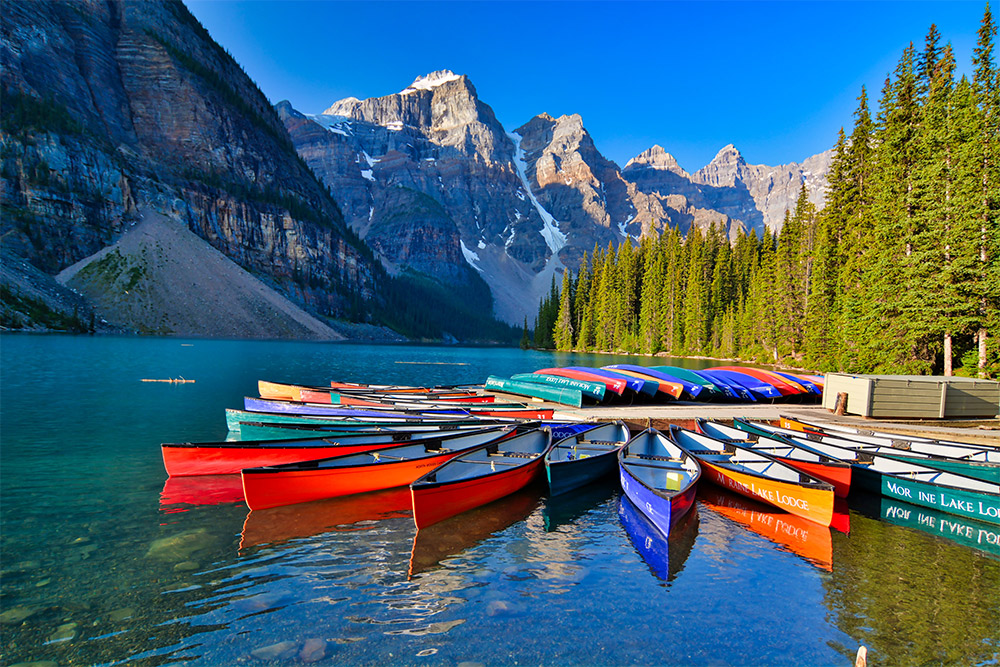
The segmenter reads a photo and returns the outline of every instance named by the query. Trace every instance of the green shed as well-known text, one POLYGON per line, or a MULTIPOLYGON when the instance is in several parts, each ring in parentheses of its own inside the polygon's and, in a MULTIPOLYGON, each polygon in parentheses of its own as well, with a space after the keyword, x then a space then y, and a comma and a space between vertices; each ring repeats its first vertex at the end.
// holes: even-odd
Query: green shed
POLYGON ((847 398, 846 413, 867 417, 923 419, 944 418, 990 418, 1000 415, 1000 382, 962 377, 887 375, 854 375, 829 372, 825 378, 823 406, 831 410, 835 409, 838 394, 845 393, 847 398))

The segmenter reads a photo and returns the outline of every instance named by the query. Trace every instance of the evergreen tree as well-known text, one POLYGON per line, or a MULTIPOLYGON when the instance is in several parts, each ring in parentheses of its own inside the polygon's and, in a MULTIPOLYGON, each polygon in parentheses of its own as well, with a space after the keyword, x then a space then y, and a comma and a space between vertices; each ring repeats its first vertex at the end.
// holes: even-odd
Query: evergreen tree
POLYGON ((554 347, 559 350, 571 350, 574 342, 573 315, 572 308, 573 300, 570 273, 564 270, 559 300, 559 306, 554 327, 554 347))

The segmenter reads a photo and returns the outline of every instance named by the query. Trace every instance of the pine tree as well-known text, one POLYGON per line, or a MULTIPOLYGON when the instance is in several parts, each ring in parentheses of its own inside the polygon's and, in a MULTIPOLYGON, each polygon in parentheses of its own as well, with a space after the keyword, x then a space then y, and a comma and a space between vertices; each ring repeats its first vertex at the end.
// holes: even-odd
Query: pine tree
POLYGON ((559 299, 559 305, 554 328, 554 345, 556 349, 566 351, 572 349, 574 340, 573 315, 572 309, 573 299, 570 272, 564 270, 559 299))
POLYGON ((978 176, 977 183, 981 184, 979 212, 979 257, 980 267, 979 328, 976 333, 978 352, 978 374, 985 377, 991 364, 996 372, 1000 371, 1000 346, 995 335, 992 340, 992 354, 988 346, 987 331, 1000 331, 1000 223, 997 218, 1000 207, 1000 82, 995 60, 994 50, 997 27, 993 19, 989 3, 986 4, 973 57, 974 74, 972 84, 980 116, 978 137, 978 176))
POLYGON ((662 258, 661 243, 654 241, 649 237, 645 237, 642 242, 641 253, 643 261, 643 275, 641 284, 638 351, 648 354, 656 354, 661 348, 661 317, 662 295, 664 280, 664 268, 662 258))

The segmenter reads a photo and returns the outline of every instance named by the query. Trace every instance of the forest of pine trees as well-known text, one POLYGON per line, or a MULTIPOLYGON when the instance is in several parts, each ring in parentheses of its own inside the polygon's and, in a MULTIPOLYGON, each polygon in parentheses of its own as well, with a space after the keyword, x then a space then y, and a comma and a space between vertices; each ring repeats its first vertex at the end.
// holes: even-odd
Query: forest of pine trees
POLYGON ((974 53, 972 77, 955 77, 956 64, 950 44, 942 45, 935 25, 929 30, 922 51, 910 44, 885 82, 874 117, 863 87, 850 134, 839 131, 824 206, 819 212, 809 201, 804 187, 777 236, 742 234, 731 244, 719 226, 681 236, 674 228, 656 238, 644 237, 637 247, 630 241, 585 255, 575 278, 566 273, 541 304, 533 332, 536 348, 716 357, 857 373, 961 374, 996 377, 1000 372, 1000 118, 1000 79, 993 55, 997 28, 987 4, 974 53))

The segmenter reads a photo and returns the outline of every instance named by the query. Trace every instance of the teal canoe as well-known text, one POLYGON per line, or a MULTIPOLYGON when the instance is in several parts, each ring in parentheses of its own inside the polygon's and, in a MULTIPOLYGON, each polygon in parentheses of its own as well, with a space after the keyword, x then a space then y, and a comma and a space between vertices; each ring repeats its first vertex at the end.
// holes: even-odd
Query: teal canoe
POLYGON ((582 392, 578 389, 567 388, 516 380, 494 376, 489 376, 485 384, 485 389, 545 400, 578 408, 582 406, 582 392))
POLYGON ((540 373, 521 373, 510 376, 512 380, 535 383, 580 390, 584 396, 599 401, 603 401, 606 391, 606 384, 540 373))

